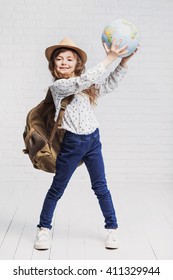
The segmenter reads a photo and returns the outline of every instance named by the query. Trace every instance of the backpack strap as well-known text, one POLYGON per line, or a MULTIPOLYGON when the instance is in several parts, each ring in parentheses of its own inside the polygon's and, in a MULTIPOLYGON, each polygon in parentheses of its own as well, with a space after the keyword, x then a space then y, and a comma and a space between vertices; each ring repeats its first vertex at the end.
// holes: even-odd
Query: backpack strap
POLYGON ((53 99, 50 89, 48 89, 46 96, 44 100, 44 103, 52 103, 53 101, 53 99))
POLYGON ((72 100, 74 96, 75 95, 70 95, 72 96, 69 96, 65 98, 61 101, 61 105, 60 109, 59 114, 52 130, 49 141, 51 144, 57 131, 57 129, 62 129, 62 122, 65 112, 65 110, 67 106, 72 100))

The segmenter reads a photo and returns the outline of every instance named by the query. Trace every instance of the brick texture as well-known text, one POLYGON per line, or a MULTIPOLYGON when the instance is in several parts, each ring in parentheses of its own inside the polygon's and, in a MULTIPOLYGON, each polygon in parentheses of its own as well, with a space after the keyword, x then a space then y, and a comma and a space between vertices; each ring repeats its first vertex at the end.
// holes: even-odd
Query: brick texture
MULTIPOLYGON (((0 90, 1 94, 0 113, 1 136, 0 141, 0 180, 20 180, 27 181, 34 178, 37 180, 50 178, 51 175, 33 169, 29 160, 22 152, 24 145, 22 137, 27 112, 43 98, 46 90, 51 81, 51 77, 47 68, 47 62, 44 56, 44 51, 47 46, 57 43, 66 36, 73 38, 81 48, 85 49, 89 56, 87 68, 101 61, 105 56, 101 41, 101 34, 106 24, 118 18, 125 18, 130 20, 138 26, 141 33, 141 49, 129 63, 129 71, 119 87, 116 93, 105 97, 100 100, 96 111, 100 124, 107 175, 114 181, 173 181, 173 88, 172 70, 173 66, 173 50, 172 46, 173 38, 172 28, 173 24, 173 1, 169 0, 121 0, 90 0, 86 1, 80 0, 26 0, 4 1, 0 0, 1 4, 0 15, 0 35, 1 39, 0 50, 0 90)), ((84 171, 82 166, 80 173, 84 171)))

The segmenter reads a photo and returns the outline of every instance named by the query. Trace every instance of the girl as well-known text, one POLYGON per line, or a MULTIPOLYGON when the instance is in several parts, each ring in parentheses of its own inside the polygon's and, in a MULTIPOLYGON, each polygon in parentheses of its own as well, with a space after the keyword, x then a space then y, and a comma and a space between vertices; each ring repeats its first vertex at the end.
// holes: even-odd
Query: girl
POLYGON ((127 62, 132 55, 122 59, 120 63, 113 72, 109 73, 108 68, 116 59, 127 52, 127 45, 121 48, 119 46, 121 42, 117 42, 114 38, 110 50, 104 43, 104 47, 107 55, 104 60, 84 73, 85 64, 87 60, 87 56, 85 52, 76 46, 74 42, 70 39, 66 38, 61 41, 58 45, 52 46, 46 49, 45 54, 49 64, 49 69, 52 75, 55 79, 54 83, 49 88, 52 94, 56 109, 55 120, 59 112, 61 100, 66 97, 72 95, 74 96, 70 104, 67 106, 63 120, 62 127, 66 131, 56 163, 56 172, 51 186, 46 195, 40 217, 37 234, 34 247, 39 250, 45 250, 49 248, 50 244, 50 240, 49 236, 53 214, 57 203, 63 194, 66 187, 74 171, 82 160, 86 166, 90 176, 92 188, 98 200, 105 222, 105 227, 107 230, 107 236, 105 242, 105 247, 109 249, 114 249, 118 248, 117 235, 118 224, 110 192, 108 188, 105 176, 104 165, 101 149, 101 145, 97 120, 93 112, 92 108, 97 98, 106 94, 114 91, 121 79, 125 74, 127 70, 127 62))

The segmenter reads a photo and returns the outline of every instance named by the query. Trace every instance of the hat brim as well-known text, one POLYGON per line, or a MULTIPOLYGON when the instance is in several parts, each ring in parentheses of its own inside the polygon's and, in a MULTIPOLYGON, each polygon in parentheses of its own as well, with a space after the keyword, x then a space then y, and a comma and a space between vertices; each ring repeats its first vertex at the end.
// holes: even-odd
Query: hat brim
POLYGON ((55 46, 48 47, 45 51, 45 55, 48 61, 50 61, 52 54, 56 49, 64 48, 69 49, 71 49, 77 52, 81 59, 83 63, 86 63, 87 59, 87 55, 84 51, 79 48, 73 46, 63 45, 53 45, 55 46))

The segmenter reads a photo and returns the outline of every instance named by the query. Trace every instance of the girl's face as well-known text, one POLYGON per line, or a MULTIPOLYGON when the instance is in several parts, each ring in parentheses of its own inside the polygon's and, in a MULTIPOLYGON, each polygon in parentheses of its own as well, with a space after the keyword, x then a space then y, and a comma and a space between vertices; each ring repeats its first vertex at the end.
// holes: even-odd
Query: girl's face
POLYGON ((73 51, 68 50, 64 52, 62 52, 55 58, 54 63, 54 67, 55 71, 63 75, 64 74, 73 77, 74 75, 75 68, 77 63, 77 57, 73 51))

